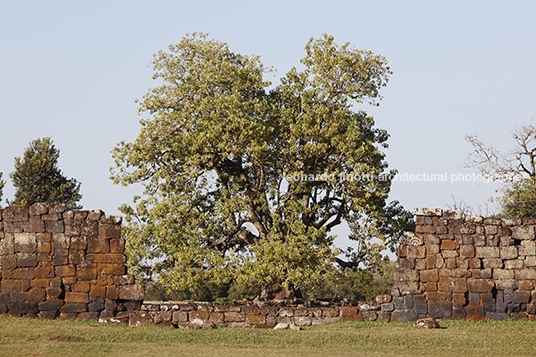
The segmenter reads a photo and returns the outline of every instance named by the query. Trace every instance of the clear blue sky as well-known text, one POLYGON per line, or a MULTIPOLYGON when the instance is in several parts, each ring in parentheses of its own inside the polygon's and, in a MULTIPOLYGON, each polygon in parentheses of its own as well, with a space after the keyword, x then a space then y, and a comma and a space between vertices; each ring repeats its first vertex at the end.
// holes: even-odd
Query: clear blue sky
POLYGON ((388 86, 382 93, 384 99, 378 109, 364 104, 361 108, 374 116, 378 127, 385 128, 391 135, 387 159, 390 166, 408 174, 431 173, 448 175, 448 182, 396 182, 391 197, 398 200, 406 207, 447 207, 453 195, 476 207, 495 194, 496 184, 450 183, 450 175, 473 173, 462 165, 472 148, 462 139, 465 134, 476 132, 499 148, 508 149, 514 144, 507 134, 513 126, 528 122, 535 116, 536 48, 536 1, 331 1, 207 1, 48 1, 0 0, 0 170, 8 182, 2 198, 13 199, 14 190, 9 179, 15 156, 21 156, 31 140, 50 135, 61 152, 59 165, 65 175, 80 180, 84 209, 102 209, 110 214, 118 214, 117 206, 130 201, 142 189, 114 186, 108 178, 112 162, 110 151, 120 140, 133 141, 140 130, 134 100, 141 97, 152 84, 149 64, 153 54, 191 32, 209 32, 213 38, 227 43, 235 52, 260 55, 264 64, 275 67, 281 75, 299 64, 307 39, 326 33, 333 35, 338 43, 350 42, 354 45, 386 56, 394 73, 388 86))

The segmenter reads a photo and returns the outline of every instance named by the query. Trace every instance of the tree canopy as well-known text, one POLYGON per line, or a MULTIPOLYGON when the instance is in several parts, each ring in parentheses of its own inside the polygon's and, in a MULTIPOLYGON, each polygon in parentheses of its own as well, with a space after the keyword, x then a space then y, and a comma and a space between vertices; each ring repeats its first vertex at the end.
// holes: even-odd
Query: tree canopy
POLYGON ((499 200, 501 207, 501 215, 509 217, 536 217, 536 124, 532 122, 519 126, 515 126, 510 133, 516 144, 515 148, 506 153, 502 153, 492 145, 486 144, 475 134, 468 135, 464 138, 473 146, 473 151, 469 156, 466 162, 466 167, 477 168, 484 179, 491 181, 499 181, 504 183, 502 190, 503 194, 499 200))
POLYGON ((298 287, 315 285, 335 261, 348 268, 378 264, 382 250, 395 247, 411 218, 397 202, 387 202, 394 170, 389 170, 382 148, 387 148, 388 132, 374 127, 374 120, 363 111, 354 110, 355 105, 363 102, 377 104, 381 87, 385 86, 391 74, 385 57, 356 49, 347 43, 339 47, 329 35, 307 42, 301 69, 292 68, 276 87, 264 77, 273 70, 262 65, 260 59, 232 52, 226 44, 210 39, 204 34, 193 34, 185 37, 177 44, 155 54, 153 62, 154 78, 159 83, 139 100, 139 112, 148 116, 141 120, 142 130, 134 142, 120 142, 112 152, 115 162, 111 177, 115 183, 126 185, 143 183, 144 195, 134 197, 135 206, 123 205, 120 209, 126 216, 125 234, 130 268, 139 275, 148 278, 157 276, 162 284, 175 288, 196 287, 207 281, 223 284, 234 278, 264 287, 276 284, 298 287), (352 232, 350 238, 357 242, 357 249, 347 252, 347 261, 336 257, 341 252, 334 247, 330 229, 346 221, 352 232))
POLYGON ((9 204, 16 205, 30 205, 40 202, 53 205, 64 204, 70 209, 81 208, 77 203, 83 197, 80 193, 80 184, 74 179, 67 179, 58 167, 59 151, 55 146, 50 137, 36 139, 31 142, 29 147, 24 150, 24 157, 15 157, 15 170, 10 174, 13 184, 16 189, 14 200, 9 204))

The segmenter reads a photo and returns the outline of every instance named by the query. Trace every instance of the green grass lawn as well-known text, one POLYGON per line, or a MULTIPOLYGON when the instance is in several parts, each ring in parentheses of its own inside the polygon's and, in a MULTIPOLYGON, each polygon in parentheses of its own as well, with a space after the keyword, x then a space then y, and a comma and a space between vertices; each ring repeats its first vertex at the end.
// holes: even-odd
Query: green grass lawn
POLYGON ((256 357, 269 356, 378 356, 382 355, 405 356, 421 355, 432 356, 532 356, 536 355, 536 322, 507 320, 499 321, 441 321, 442 329, 431 330, 415 329, 411 323, 349 322, 305 328, 301 331, 262 329, 228 328, 222 327, 215 330, 184 330, 151 326, 133 328, 123 325, 102 325, 95 321, 71 320, 66 321, 17 318, 0 314, 0 356, 123 356, 131 357, 138 356, 252 356, 256 357))

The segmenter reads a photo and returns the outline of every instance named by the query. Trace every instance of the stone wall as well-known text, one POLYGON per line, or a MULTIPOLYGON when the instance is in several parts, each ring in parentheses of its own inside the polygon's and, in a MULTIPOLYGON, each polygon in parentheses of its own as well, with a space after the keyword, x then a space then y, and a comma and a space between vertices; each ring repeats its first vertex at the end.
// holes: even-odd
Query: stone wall
POLYGON ((140 308, 144 295, 144 287, 134 284, 134 277, 125 275, 124 241, 121 237, 121 217, 104 215, 101 210, 85 211, 66 211, 64 205, 52 206, 38 203, 30 207, 8 207, 0 211, 0 312, 18 316, 49 318, 82 318, 91 319, 125 315, 140 308))
POLYGON ((406 233, 405 243, 399 247, 393 294, 395 309, 392 314, 392 321, 410 321, 425 317, 446 318, 463 318, 479 320, 483 318, 500 319, 511 317, 518 319, 536 319, 536 250, 535 233, 536 219, 504 219, 462 215, 460 211, 433 209, 415 209, 416 223, 415 233, 406 233))
POLYGON ((218 325, 226 325, 232 327, 251 327, 270 328, 280 323, 293 324, 297 326, 304 326, 319 325, 353 320, 364 321, 375 321, 379 318, 385 322, 389 322, 394 305, 391 301, 391 295, 378 295, 374 301, 352 303, 352 305, 340 306, 333 304, 326 306, 271 306, 266 303, 252 303, 248 305, 237 305, 229 306, 203 302, 144 302, 139 311, 121 319, 102 319, 100 322, 128 323, 133 327, 156 324, 157 325, 190 329, 203 327, 212 328, 218 325))

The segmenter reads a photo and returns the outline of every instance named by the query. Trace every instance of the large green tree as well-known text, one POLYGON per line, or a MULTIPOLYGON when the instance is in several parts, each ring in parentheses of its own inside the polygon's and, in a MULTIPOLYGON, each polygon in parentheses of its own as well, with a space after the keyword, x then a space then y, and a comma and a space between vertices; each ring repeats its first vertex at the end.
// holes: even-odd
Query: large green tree
POLYGON ((76 179, 69 179, 63 175, 61 171, 58 167, 59 150, 55 147, 50 137, 36 139, 31 142, 29 147, 24 150, 24 157, 15 157, 15 170, 10 174, 13 184, 16 189, 14 200, 9 204, 16 205, 30 205, 40 202, 50 204, 64 204, 70 209, 82 208, 78 203, 82 196, 79 192, 80 186, 76 179))
POLYGON ((232 52, 226 44, 194 34, 154 56, 153 66, 158 84, 139 101, 139 112, 149 116, 141 121, 142 129, 134 143, 120 142, 113 151, 116 167, 111 169, 113 182, 127 185, 142 183, 145 188, 144 195, 135 197, 135 207, 124 205, 120 208, 128 223, 124 229, 130 267, 138 274, 147 278, 158 276, 161 284, 178 289, 200 286, 207 281, 220 285, 234 279, 266 287, 279 284, 289 287, 311 286, 319 282, 324 272, 331 269, 335 261, 348 268, 373 264, 381 256, 380 251, 397 245, 410 216, 396 202, 386 203, 394 170, 389 170, 381 149, 387 147, 388 132, 375 128, 373 119, 364 112, 354 110, 354 105, 364 102, 377 104, 380 88, 386 84, 391 72, 384 57, 354 48, 347 43, 339 47, 329 35, 308 42, 300 71, 294 68, 282 78, 279 86, 274 87, 264 76, 272 70, 263 66, 258 57, 250 57, 232 52), (330 230, 346 220, 360 249, 347 253, 348 261, 336 257, 340 251, 334 247, 330 230))

